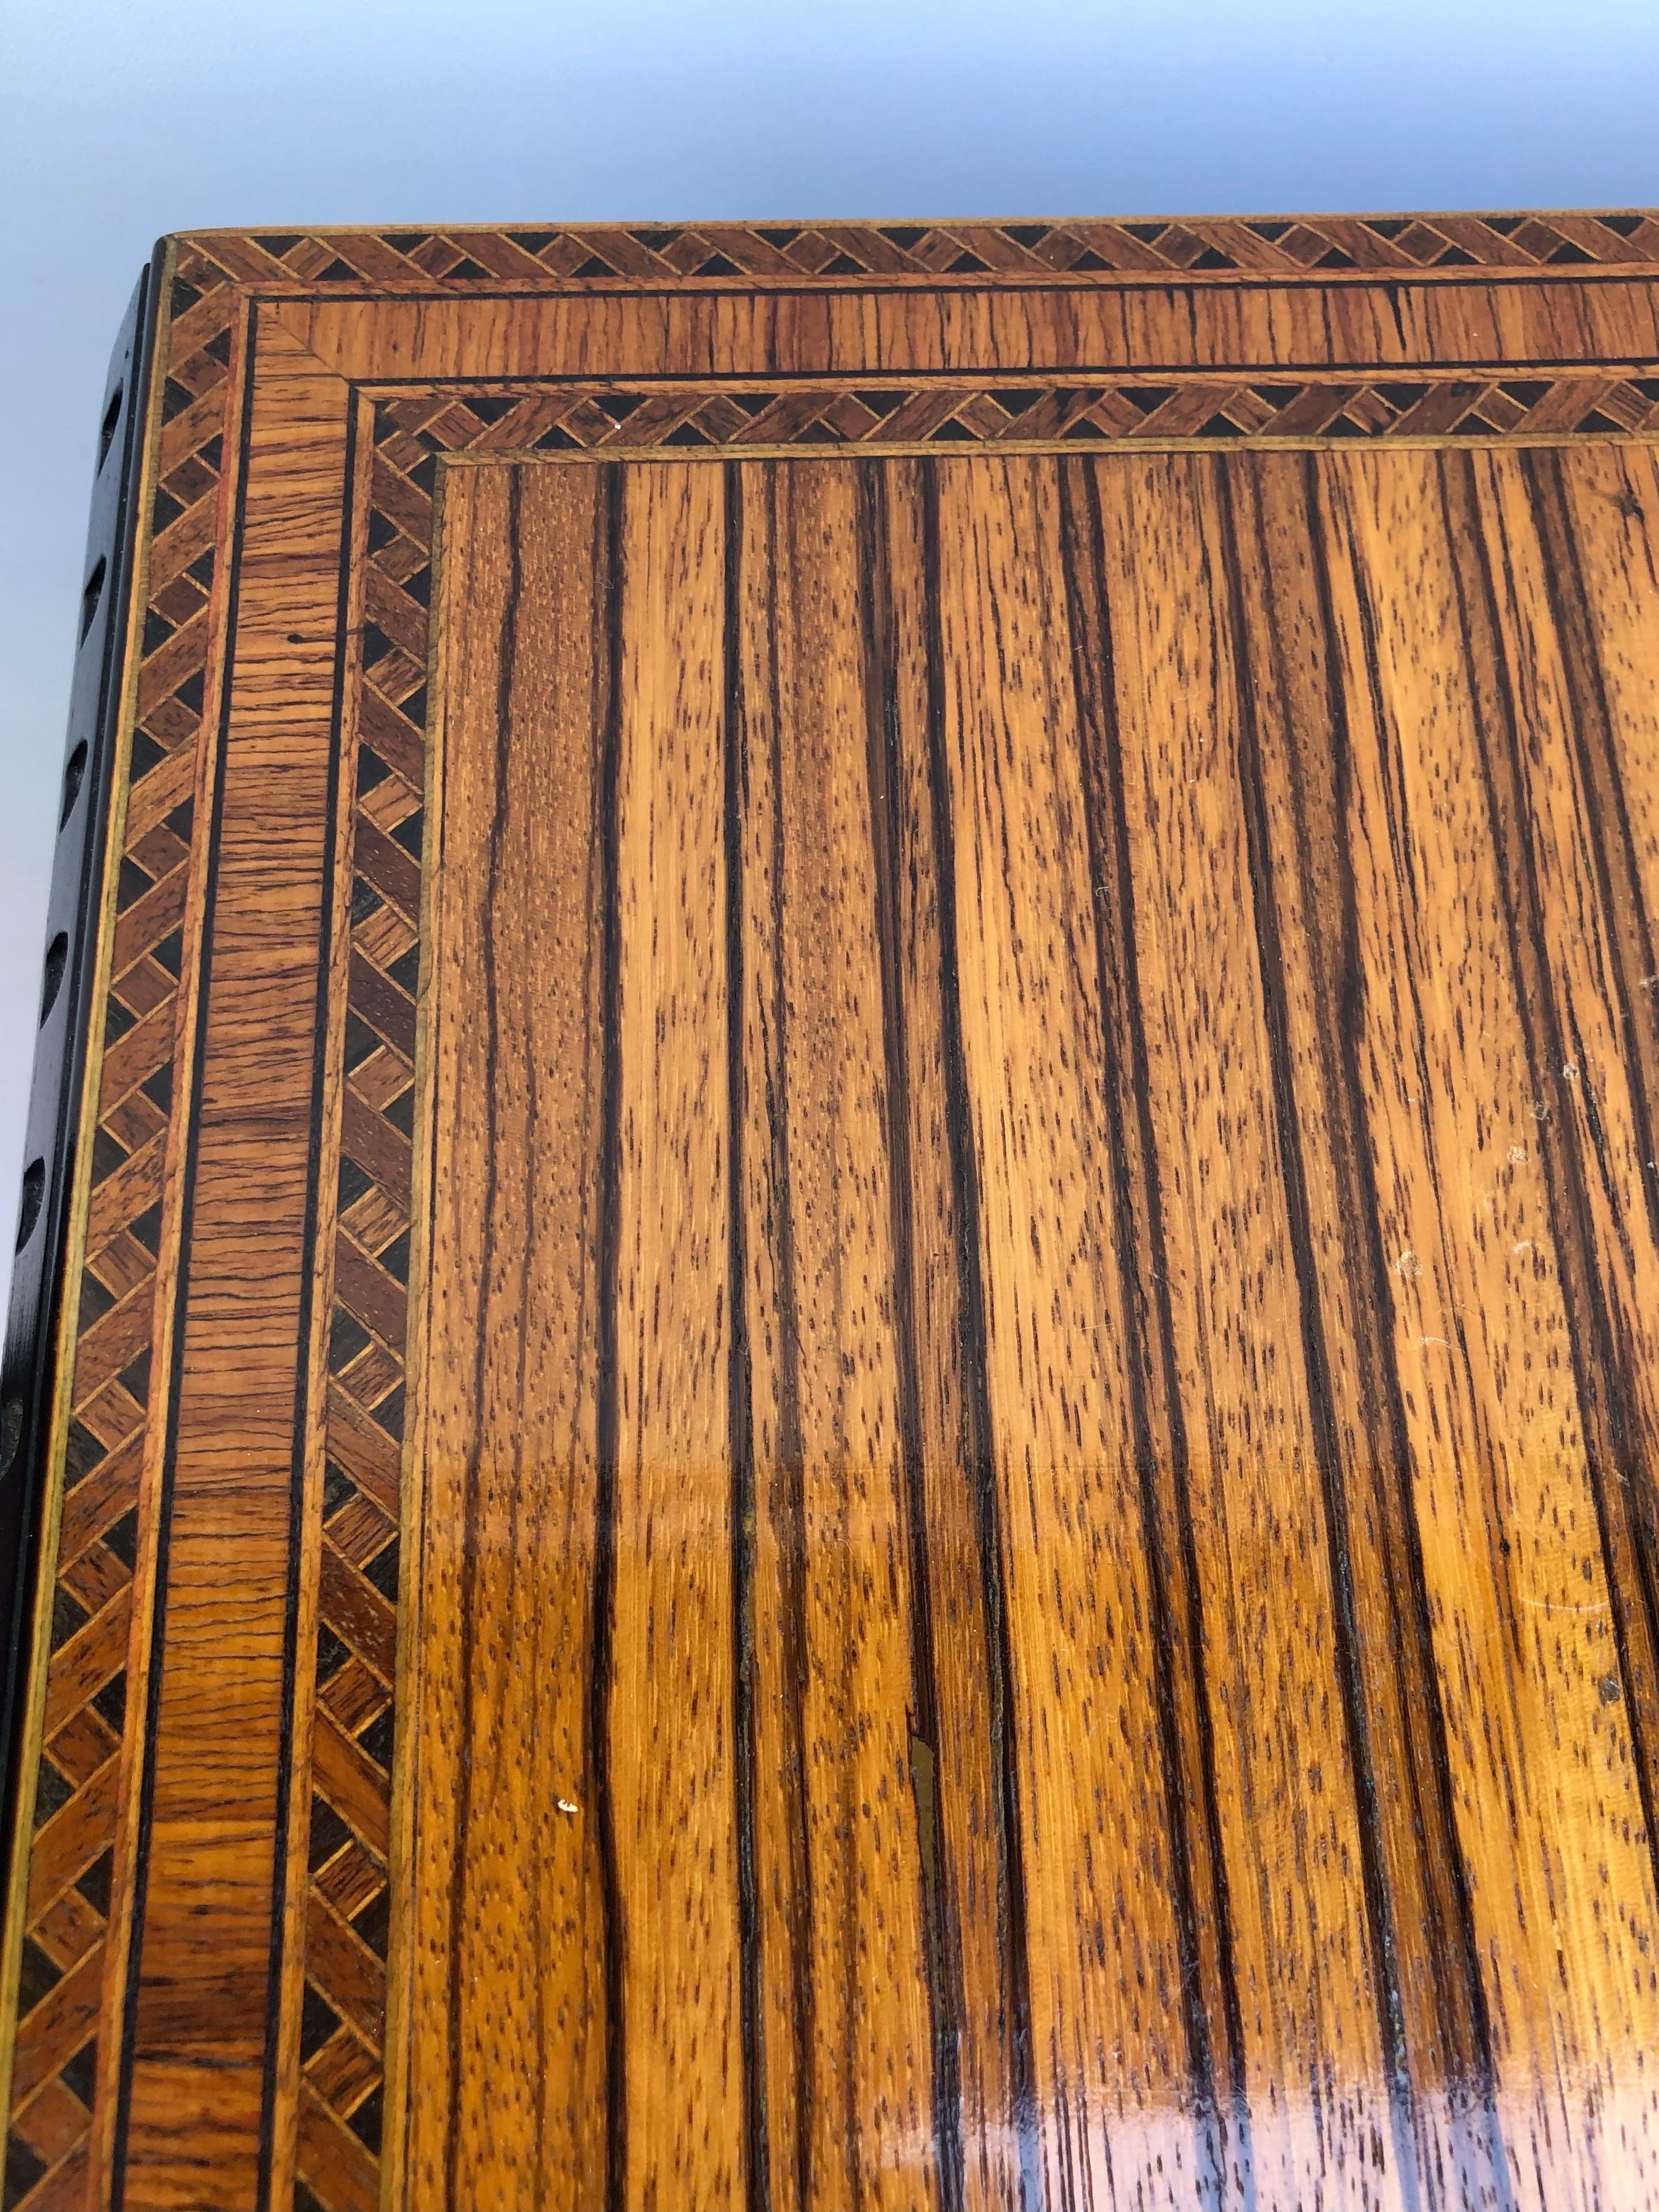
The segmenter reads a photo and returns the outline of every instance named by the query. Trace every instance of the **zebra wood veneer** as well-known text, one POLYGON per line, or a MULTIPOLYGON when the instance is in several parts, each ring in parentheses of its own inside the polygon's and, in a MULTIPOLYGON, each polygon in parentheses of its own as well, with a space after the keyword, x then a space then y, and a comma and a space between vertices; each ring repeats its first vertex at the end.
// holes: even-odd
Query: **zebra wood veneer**
POLYGON ((5 1393, 3 1513, 18 1567, 4 2054, 16 2212, 1057 2212, 1659 2207, 1659 220, 1638 215, 187 236, 159 249, 111 386, 5 1393))

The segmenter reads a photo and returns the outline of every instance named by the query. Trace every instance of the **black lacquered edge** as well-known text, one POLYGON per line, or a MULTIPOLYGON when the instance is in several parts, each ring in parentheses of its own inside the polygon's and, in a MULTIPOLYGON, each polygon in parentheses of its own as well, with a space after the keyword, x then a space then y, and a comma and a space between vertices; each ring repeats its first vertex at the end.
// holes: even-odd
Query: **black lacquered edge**
POLYGON ((94 435, 94 475, 80 602, 74 617, 75 661, 53 872, 49 897, 15 1256, 0 1380, 0 1885, 9 1877, 20 1775, 19 1766, 52 1422, 55 1352, 75 1167, 76 1112, 86 1073, 88 1000, 94 974, 106 831, 112 800, 138 517, 137 501, 159 283, 159 260, 142 274, 115 343, 94 435))

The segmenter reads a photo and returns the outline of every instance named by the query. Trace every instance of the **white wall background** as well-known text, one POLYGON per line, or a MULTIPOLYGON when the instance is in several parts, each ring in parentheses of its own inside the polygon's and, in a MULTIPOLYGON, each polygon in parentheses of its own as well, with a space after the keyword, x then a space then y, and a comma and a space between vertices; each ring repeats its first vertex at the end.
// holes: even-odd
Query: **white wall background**
POLYGON ((186 227, 732 218, 1012 216, 1644 205, 1659 202, 1659 0, 290 0, 183 6, 175 0, 20 0, 0 17, 0 181, 8 247, 0 288, 0 1217, 9 1221, 17 1182, 95 416, 110 341, 155 236, 186 227))

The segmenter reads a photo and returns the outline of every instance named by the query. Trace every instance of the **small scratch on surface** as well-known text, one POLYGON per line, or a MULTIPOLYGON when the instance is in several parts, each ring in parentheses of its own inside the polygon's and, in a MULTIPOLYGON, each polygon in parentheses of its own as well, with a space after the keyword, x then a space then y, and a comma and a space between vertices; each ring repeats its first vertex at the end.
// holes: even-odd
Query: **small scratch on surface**
POLYGON ((563 1815, 573 1816, 580 1813, 580 1808, 578 1803, 561 1797, 555 1800, 556 1810, 563 1815))

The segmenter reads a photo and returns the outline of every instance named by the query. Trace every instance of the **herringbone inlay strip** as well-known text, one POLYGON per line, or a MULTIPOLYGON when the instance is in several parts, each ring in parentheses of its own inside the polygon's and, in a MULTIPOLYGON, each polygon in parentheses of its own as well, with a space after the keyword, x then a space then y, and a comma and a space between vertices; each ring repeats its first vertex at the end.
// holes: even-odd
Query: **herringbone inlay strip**
POLYGON ((122 1740, 127 1723, 126 1671, 139 1478, 150 1381, 163 1158, 173 1100, 175 1032, 198 749, 204 706, 235 291, 215 266, 185 252, 173 285, 145 620, 119 879, 79 1323, 27 1900, 4 2196, 6 2212, 53 2212, 81 2203, 97 2069, 95 2033, 102 1981, 122 1740))
POLYGON ((331 1321, 312 1799, 301 2049, 302 2071, 295 2202, 299 2212, 349 2212, 375 2203, 380 2143, 399 1510, 425 736, 425 682, 431 518, 428 474, 376 472, 357 696, 358 748, 351 831, 350 937, 334 1304, 331 1321))
POLYGON ((635 452, 714 447, 737 453, 780 447, 1014 444, 1166 444, 1189 440, 1483 439, 1651 434, 1659 425, 1659 363, 1628 369, 1534 379, 1459 375, 1243 379, 1238 374, 1110 379, 1026 386, 945 382, 731 387, 727 388, 561 385, 538 390, 413 396, 389 404, 376 451, 405 501, 417 495, 422 459, 430 453, 635 452))
POLYGON ((1411 216, 1274 220, 1235 218, 1007 223, 641 226, 200 236, 193 242, 240 282, 264 289, 363 285, 381 295, 402 290, 623 282, 680 288, 693 281, 793 282, 910 276, 935 286, 943 279, 1042 278, 1111 272, 1121 275, 1339 273, 1625 265, 1659 261, 1659 219, 1644 210, 1596 214, 1411 216))

